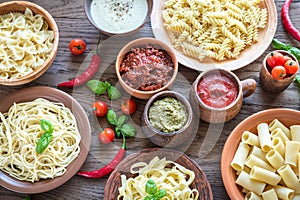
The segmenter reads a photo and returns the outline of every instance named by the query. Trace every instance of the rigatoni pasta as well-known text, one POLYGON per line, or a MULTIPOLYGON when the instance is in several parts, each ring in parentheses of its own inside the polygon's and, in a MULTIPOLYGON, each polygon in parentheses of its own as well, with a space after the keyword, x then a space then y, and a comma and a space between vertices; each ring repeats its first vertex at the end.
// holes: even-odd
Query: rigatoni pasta
POLYGON ((250 149, 247 157, 244 163, 239 163, 240 166, 244 166, 241 171, 236 170, 237 172, 237 176, 236 183, 243 187, 242 192, 245 193, 245 199, 256 199, 269 200, 284 199, 291 200, 295 196, 297 199, 300 194, 300 143, 298 140, 298 134, 300 129, 300 125, 294 125, 289 128, 277 119, 276 119, 268 124, 266 123, 261 123, 257 125, 257 133, 248 131, 244 131, 242 134, 241 142, 238 146, 243 146, 247 145, 250 149), (259 139, 259 146, 257 143, 255 139, 259 139), (295 141, 291 139, 296 139, 295 141))

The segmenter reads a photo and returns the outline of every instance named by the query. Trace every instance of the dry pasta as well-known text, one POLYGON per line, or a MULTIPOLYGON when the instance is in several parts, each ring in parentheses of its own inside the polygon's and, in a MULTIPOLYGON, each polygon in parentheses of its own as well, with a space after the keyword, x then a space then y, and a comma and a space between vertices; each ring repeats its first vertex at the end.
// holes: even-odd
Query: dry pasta
POLYGON ((190 186, 195 178, 195 173, 192 171, 182 166, 177 163, 170 161, 165 158, 160 159, 160 158, 156 156, 149 163, 141 162, 136 163, 131 166, 130 172, 138 175, 134 178, 129 178, 127 179, 125 175, 121 175, 121 179, 122 185, 119 189, 119 194, 117 199, 129 200, 136 199, 144 199, 147 195, 145 188, 146 182, 150 179, 154 181, 159 189, 164 188, 167 193, 165 197, 161 198, 161 200, 177 199, 178 200, 194 199, 198 199, 199 193, 197 189, 191 189, 190 186), (172 167, 169 166, 172 165, 172 167))
POLYGON ((274 200, 278 199, 291 200, 294 196, 298 198, 300 195, 300 143, 297 134, 299 131, 299 125, 294 125, 288 128, 281 122, 277 118, 268 124, 266 123, 261 123, 257 125, 257 133, 246 131, 242 132, 242 138, 239 147, 247 145, 250 149, 246 159, 244 155, 240 155, 242 151, 237 150, 234 156, 234 158, 241 156, 243 157, 244 163, 239 162, 239 166, 245 166, 243 167, 234 167, 237 159, 233 159, 231 163, 232 168, 236 171, 237 176, 236 183, 242 187, 242 192, 245 193, 245 199, 251 199, 274 200), (257 140, 259 140, 259 145, 257 145, 257 140))
POLYGON ((267 20, 267 9, 258 7, 262 0, 249 1, 243 0, 205 0, 201 1, 191 0, 167 0, 164 4, 164 8, 162 12, 163 23, 172 43, 176 49, 182 52, 186 55, 201 60, 206 56, 207 56, 220 61, 224 60, 237 58, 242 50, 247 47, 258 41, 259 30, 265 27, 267 20), (188 41, 183 43, 182 41, 188 41))
POLYGON ((80 151, 80 147, 79 145, 81 138, 77 126, 75 117, 69 109, 60 103, 54 103, 42 98, 39 98, 35 100, 28 102, 13 104, 7 113, 0 113, 0 141, 1 145, 0 150, 0 169, 19 180, 34 182, 39 180, 52 178, 63 175, 66 171, 67 166, 77 157, 80 151), (40 123, 41 118, 51 122, 53 126, 53 137, 48 147, 40 154, 36 154, 36 143, 43 133, 40 123))
POLYGON ((35 14, 27 7, 24 13, 12 12, 4 15, 0 15, 0 79, 10 79, 22 77, 30 73, 43 64, 50 54, 50 53, 53 48, 54 34, 52 30, 49 30, 48 25, 41 14, 35 14))

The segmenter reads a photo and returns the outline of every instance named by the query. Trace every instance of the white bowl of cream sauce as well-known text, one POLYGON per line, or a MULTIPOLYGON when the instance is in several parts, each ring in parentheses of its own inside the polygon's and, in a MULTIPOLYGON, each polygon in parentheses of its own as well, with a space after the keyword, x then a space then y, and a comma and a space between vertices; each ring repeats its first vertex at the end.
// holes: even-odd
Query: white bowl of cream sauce
POLYGON ((101 31, 105 33, 112 34, 118 34, 127 33, 137 29, 142 26, 150 15, 152 8, 152 0, 149 6, 149 1, 145 0, 89 0, 90 3, 86 0, 86 7, 85 7, 87 15, 90 21, 101 31))

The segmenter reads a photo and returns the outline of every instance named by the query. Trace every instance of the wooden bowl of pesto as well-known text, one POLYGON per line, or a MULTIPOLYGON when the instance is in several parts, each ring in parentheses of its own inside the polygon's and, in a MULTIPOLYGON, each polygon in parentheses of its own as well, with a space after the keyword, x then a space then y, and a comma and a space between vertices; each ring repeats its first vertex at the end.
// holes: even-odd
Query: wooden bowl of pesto
POLYGON ((158 146, 163 147, 172 148, 180 145, 186 142, 191 138, 194 128, 193 112, 190 104, 188 100, 182 95, 176 92, 172 91, 162 91, 152 96, 148 101, 145 106, 142 118, 142 128, 145 135, 149 138, 151 142, 158 146))

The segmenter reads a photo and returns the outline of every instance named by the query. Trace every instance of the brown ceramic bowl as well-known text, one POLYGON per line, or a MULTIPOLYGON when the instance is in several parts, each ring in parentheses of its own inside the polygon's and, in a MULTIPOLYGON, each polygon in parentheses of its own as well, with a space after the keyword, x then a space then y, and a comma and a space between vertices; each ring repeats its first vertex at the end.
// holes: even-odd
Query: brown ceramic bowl
POLYGON ((115 67, 116 73, 120 83, 124 90, 134 97, 142 99, 148 99, 155 94, 161 91, 166 90, 172 86, 176 78, 178 71, 178 63, 175 55, 171 49, 164 43, 156 39, 152 38, 140 38, 130 42, 121 49, 117 57, 115 67), (122 78, 119 69, 121 64, 125 57, 132 49, 137 48, 144 48, 148 46, 151 46, 157 49, 161 49, 163 50, 171 57, 174 67, 173 75, 168 83, 159 89, 154 90, 150 91, 144 91, 135 89, 126 84, 124 80, 122 78))
MULTIPOLYGON (((239 112, 242 106, 243 99, 251 95, 255 92, 256 88, 256 81, 250 78, 241 81, 234 73, 228 70, 223 69, 219 69, 215 69, 207 70, 200 73, 194 82, 191 89, 190 97, 192 104, 193 108, 199 105, 200 113, 200 118, 204 121, 210 123, 223 123, 228 121, 235 117, 239 112), (221 77, 223 76, 228 77, 237 88, 237 94, 235 99, 228 105, 224 107, 213 107, 208 105, 202 100, 198 94, 198 90, 199 84, 202 80, 209 80, 207 79, 213 76, 221 77)), ((215 90, 217 88, 211 89, 211 93, 214 92, 219 92, 220 87, 215 90)))
POLYGON ((156 155, 161 159, 165 157, 166 159, 177 163, 188 169, 192 170, 195 174, 195 180, 192 182, 191 187, 197 189, 199 192, 199 196, 198 200, 212 200, 213 198, 212 191, 209 183, 204 172, 202 170, 198 164, 183 153, 178 151, 167 149, 153 148, 155 149, 145 149, 136 153, 133 153, 127 156, 117 167, 111 174, 108 179, 105 187, 104 194, 104 200, 116 200, 119 193, 118 189, 121 185, 121 179, 120 177, 123 173, 127 177, 134 177, 134 175, 130 173, 130 169, 133 164, 139 162, 145 162, 149 163, 156 155))
POLYGON ((0 185, 10 190, 20 193, 25 193, 29 194, 46 192, 60 186, 66 182, 74 176, 84 163, 89 151, 91 140, 91 130, 88 118, 84 110, 81 106, 73 97, 62 91, 57 89, 48 87, 41 86, 37 86, 20 90, 10 94, 1 99, 0 100, 0 112, 7 112, 14 102, 18 103, 23 102, 31 101, 37 98, 44 98, 50 101, 55 102, 60 102, 70 109, 74 115, 76 119, 78 128, 81 136, 80 148, 80 152, 77 158, 68 166, 65 174, 61 176, 50 179, 41 180, 33 183, 25 181, 21 181, 16 179, 5 173, 0 170, 0 185))
POLYGON ((149 138, 151 142, 158 146, 163 147, 174 147, 184 143, 191 138, 192 134, 194 133, 195 135, 194 122, 193 111, 189 102, 185 97, 180 94, 176 92, 170 91, 163 91, 161 92, 156 94, 149 99, 145 106, 142 118, 142 128, 145 135, 149 138), (152 105, 158 100, 165 98, 166 97, 172 97, 178 100, 185 106, 187 114, 187 121, 185 125, 180 129, 174 132, 163 132, 155 128, 150 122, 148 117, 149 115, 149 110, 152 105))
POLYGON ((25 9, 28 8, 34 13, 32 14, 41 14, 46 22, 48 23, 49 27, 54 33, 53 49, 52 50, 49 56, 42 65, 29 74, 26 75, 19 78, 4 79, 0 79, 0 85, 20 85, 25 84, 32 81, 36 79, 46 72, 47 70, 51 65, 56 55, 58 46, 59 38, 59 33, 57 25, 54 19, 53 18, 45 9, 38 5, 30 2, 24 1, 11 1, 9 2, 1 3, 0 6, 0 15, 6 14, 12 12, 20 12, 24 13, 25 9))
POLYGON ((227 192, 231 199, 237 200, 241 200, 245 199, 245 195, 242 192, 242 188, 235 183, 237 177, 236 173, 230 164, 234 156, 239 144, 241 141, 242 132, 247 130, 253 133, 257 133, 257 125, 260 123, 269 123, 275 119, 277 119, 282 122, 285 126, 290 127, 291 125, 300 124, 300 112, 295 110, 282 108, 277 108, 275 109, 271 109, 262 111, 254 114, 250 116, 237 125, 228 137, 223 149, 221 160, 221 170, 223 182, 227 192))
MULTIPOLYGON (((142 27, 144 26, 144 25, 148 20, 149 19, 152 12, 153 4, 153 0, 146 0, 148 9, 143 12, 145 13, 146 11, 146 16, 142 20, 135 28, 128 30, 128 29, 124 31, 115 31, 106 29, 97 24, 97 20, 95 20, 92 14, 91 10, 92 3, 94 3, 93 0, 85 0, 84 3, 84 8, 86 16, 92 25, 96 28, 102 33, 106 35, 126 34, 134 32, 138 30, 142 27)), ((112 23, 110 26, 110 27, 113 25, 113 20, 109 20, 109 23, 112 23)), ((111 5, 110 1, 108 4, 110 3, 110 5, 111 5)), ((101 11, 102 10, 98 11, 101 12, 101 11)), ((115 8, 118 9, 120 8, 115 8)))
POLYGON ((278 80, 274 79, 268 69, 267 64, 267 59, 269 55, 273 52, 279 52, 283 54, 284 55, 288 56, 294 60, 297 64, 299 66, 298 60, 295 57, 295 56, 288 52, 283 50, 277 50, 270 52, 264 59, 262 65, 262 67, 260 73, 260 82, 263 89, 269 92, 274 93, 278 93, 282 91, 287 88, 294 79, 296 75, 296 73, 292 75, 290 75, 286 77, 281 80, 278 80))

